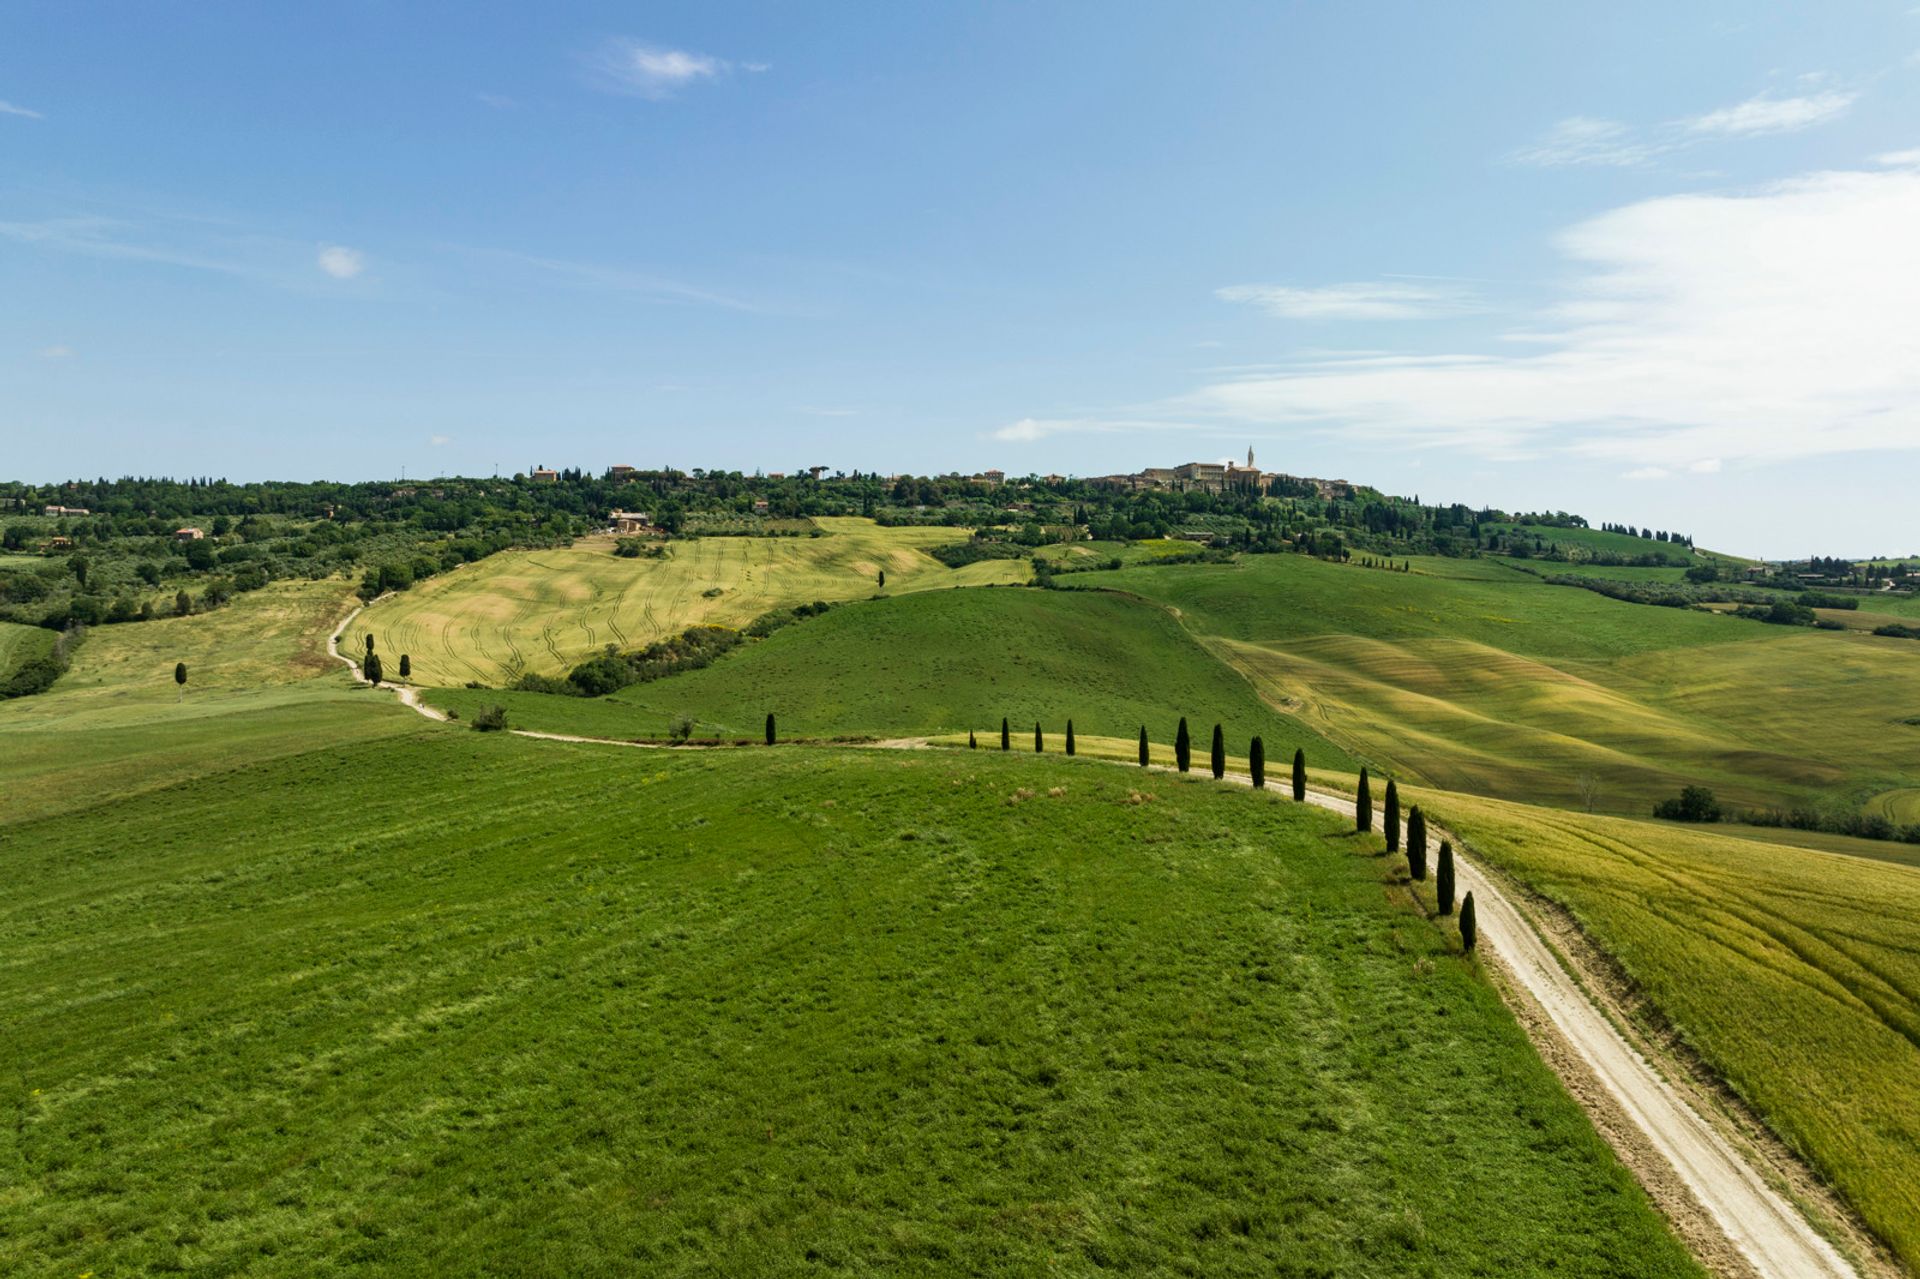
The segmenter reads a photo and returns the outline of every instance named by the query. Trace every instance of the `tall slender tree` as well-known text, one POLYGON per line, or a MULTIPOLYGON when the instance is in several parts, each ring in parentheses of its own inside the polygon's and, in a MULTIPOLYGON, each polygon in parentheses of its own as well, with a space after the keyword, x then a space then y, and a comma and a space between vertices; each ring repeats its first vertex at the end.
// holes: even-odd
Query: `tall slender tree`
POLYGON ((1191 741, 1186 717, 1182 717, 1179 722, 1175 743, 1176 765, 1181 773, 1189 772, 1191 760, 1191 741))
POLYGON ((1370 832, 1372 825, 1372 807, 1370 781, 1368 770, 1363 766, 1358 779, 1358 785, 1355 803, 1355 830, 1361 833, 1370 832))
POLYGON ((1399 851, 1401 831, 1401 817, 1396 782, 1390 778, 1387 783, 1384 800, 1383 826, 1387 849, 1390 853, 1399 851))
POLYGON ((410 655, 402 653, 400 660, 399 671, 400 678, 405 679, 410 679, 411 673, 410 655))
POLYGON ((1306 797, 1307 768, 1303 749, 1297 747, 1292 766, 1292 794, 1295 802, 1304 802, 1306 797))
POLYGON ((1065 744, 1065 754, 1070 757, 1074 756, 1076 752, 1076 745, 1073 722, 1070 718, 1066 723, 1065 744))
POLYGON ((1473 892, 1469 891, 1465 896, 1461 904, 1459 916, 1459 926, 1462 942, 1463 951, 1470 952, 1474 950, 1477 939, 1477 924, 1473 892))
POLYGON ((1138 746, 1138 764, 1143 768, 1148 766, 1150 760, 1148 736, 1146 728, 1143 724, 1139 729, 1138 746))
POLYGON ((776 744, 776 722, 774 712, 769 712, 766 717, 765 724, 765 745, 772 746, 776 744))
POLYGON ((976 736, 973 730, 969 729, 969 749, 978 749, 976 736))
POLYGON ((1034 728, 1034 749, 1037 754, 1043 752, 1043 741, 1041 724, 1037 721, 1034 728))
POLYGON ((383 676, 382 661, 378 654, 369 652, 363 664, 363 673, 370 684, 377 686, 382 682, 383 676))
POLYGON ((177 701, 184 701, 184 689, 188 679, 188 671, 184 662, 177 662, 174 672, 174 677, 179 690, 177 701))
POLYGON ((1410 811, 1407 823, 1406 851, 1411 877, 1417 881, 1424 881, 1427 876, 1427 823, 1422 809, 1416 804, 1410 811))
POLYGON ((1211 772, 1216 780, 1224 778, 1226 763, 1223 729, 1220 724, 1216 724, 1213 731, 1210 755, 1211 772))
POLYGON ((1436 888, 1438 910, 1441 915, 1448 915, 1453 912, 1456 887, 1453 852, 1450 841, 1442 839, 1437 853, 1436 888))
POLYGON ((1263 739, 1259 736, 1254 736, 1250 742, 1248 758, 1250 775, 1252 786, 1257 789, 1263 789, 1265 785, 1265 763, 1263 739))
POLYGON ((1003 716, 1001 731, 1001 747, 1002 751, 1006 751, 1010 750, 1010 736, 1008 719, 1003 716))
POLYGON ((375 637, 370 631, 366 636, 365 651, 370 656, 375 652, 375 637))

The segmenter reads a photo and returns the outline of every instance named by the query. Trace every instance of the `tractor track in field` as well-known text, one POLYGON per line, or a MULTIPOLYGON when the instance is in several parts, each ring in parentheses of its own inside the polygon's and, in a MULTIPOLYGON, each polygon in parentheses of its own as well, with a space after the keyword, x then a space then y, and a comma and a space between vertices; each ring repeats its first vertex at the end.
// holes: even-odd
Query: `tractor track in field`
MULTIPOLYGON (((1723 1130, 1701 1114, 1620 1029, 1591 993, 1594 982, 1547 939, 1550 930, 1519 904, 1524 896, 1480 865, 1463 840, 1434 825, 1429 837, 1454 840, 1457 894, 1474 893, 1479 919, 1480 952, 1496 975, 1496 983, 1539 1051, 1706 1267, 1717 1274, 1779 1279, 1858 1279, 1859 1271, 1756 1169, 1723 1130)), ((730 747, 678 746, 528 730, 509 730, 516 735, 538 740, 658 750, 725 749, 730 747)), ((1355 801, 1343 795, 1310 789, 1307 803, 1353 818, 1355 801)), ((399 700, 430 719, 445 720, 445 714, 424 703, 413 688, 395 687, 399 700)), ((338 654, 339 637, 360 610, 355 608, 328 639, 328 653, 360 678, 353 661, 338 654)), ((866 749, 931 749, 925 737, 864 743, 866 749)), ((1229 773, 1222 781, 1250 786, 1250 779, 1229 773)), ((1120 760, 1086 760, 1115 767, 1138 767, 1120 760)))

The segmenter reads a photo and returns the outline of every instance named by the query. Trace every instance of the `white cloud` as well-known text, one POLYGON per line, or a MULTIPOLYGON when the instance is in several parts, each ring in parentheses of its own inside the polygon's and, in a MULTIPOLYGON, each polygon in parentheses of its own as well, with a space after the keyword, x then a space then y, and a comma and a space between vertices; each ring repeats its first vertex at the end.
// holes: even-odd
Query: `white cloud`
POLYGON ((1692 472, 1698 474, 1716 474, 1722 469, 1722 461, 1718 458, 1702 458, 1691 463, 1688 469, 1692 472))
POLYGON ((1630 126, 1615 120, 1583 116, 1562 119, 1537 143, 1514 151, 1507 157, 1510 162, 1548 167, 1589 165, 1615 167, 1637 166, 1671 149, 1671 143, 1657 143, 1640 138, 1630 126))
POLYGON ((1692 133, 1746 136, 1797 131, 1838 118, 1846 112, 1858 98, 1858 93, 1830 90, 1801 97, 1781 98, 1760 95, 1738 104, 1686 120, 1683 125, 1692 133))
MULTIPOLYGON (((729 62, 709 55, 651 45, 626 38, 612 38, 587 59, 587 65, 599 87, 656 101, 668 98, 687 86, 703 81, 716 79, 732 68, 729 62)), ((765 69, 762 64, 750 64, 749 70, 765 69)))
POLYGON ((1666 468, 1703 467, 1723 461, 1774 461, 1862 450, 1920 448, 1920 309, 1912 305, 1920 286, 1920 170, 1817 172, 1742 194, 1667 197, 1628 205, 1573 227, 1559 245, 1580 272, 1565 299, 1540 320, 1543 339, 1516 355, 1505 349, 1327 360, 1215 381, 1165 406, 1167 412, 1272 426, 1322 424, 1354 442, 1446 445, 1494 457, 1534 456, 1550 450, 1666 468))
POLYGON ((76 352, 72 347, 62 344, 58 344, 42 348, 37 353, 39 358, 51 360, 67 359, 75 356, 76 352))
POLYGON ((451 436, 444 434, 434 434, 429 437, 429 445, 436 447, 443 446, 451 442, 451 436))
POLYGON ((41 113, 0 99, 0 114, 16 116, 36 120, 41 120, 45 118, 41 113))
POLYGON ((1671 472, 1662 467, 1654 466, 1645 466, 1623 473, 1622 478, 1637 481, 1656 481, 1670 478, 1671 472))
POLYGON ((1261 284, 1242 284, 1216 289, 1216 296, 1227 301, 1254 305, 1277 317, 1300 319, 1412 319, 1455 314, 1471 308, 1463 296, 1456 291, 1394 281, 1337 284, 1306 288, 1261 284))
POLYGON ((342 246, 323 246, 318 254, 316 263, 320 270, 333 278, 343 280, 354 278, 363 272, 366 264, 364 255, 360 251, 342 246))
POLYGON ((1881 165, 1891 167, 1913 167, 1920 166, 1920 148, 1884 153, 1875 157, 1875 162, 1881 165))
POLYGON ((1128 432, 1163 432, 1171 430, 1191 429, 1191 424, 1159 419, 1083 418, 1034 418, 1028 417, 1001 427, 991 433, 991 438, 1002 441, 1028 443, 1061 434, 1106 434, 1128 432))

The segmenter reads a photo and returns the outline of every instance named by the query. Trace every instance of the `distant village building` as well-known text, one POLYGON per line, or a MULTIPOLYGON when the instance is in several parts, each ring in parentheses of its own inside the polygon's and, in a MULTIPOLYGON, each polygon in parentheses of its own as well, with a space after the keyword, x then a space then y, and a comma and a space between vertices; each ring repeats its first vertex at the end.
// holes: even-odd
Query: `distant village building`
POLYGON ((558 473, 554 470, 543 468, 537 468, 531 472, 530 477, 535 483, 556 483, 558 478, 558 473))
POLYGON ((769 509, 769 501, 763 498, 754 500, 753 507, 754 512, 758 514, 765 514, 769 509))
POLYGON ((630 465, 617 464, 609 467, 609 475, 611 479, 618 481, 628 481, 636 474, 636 468, 630 465))
POLYGON ((55 536, 40 544, 41 549, 49 551, 70 549, 73 544, 70 538, 63 536, 55 536))
POLYGON ((185 542, 201 540, 205 536, 204 531, 196 527, 183 527, 176 530, 173 535, 175 542, 185 542))
POLYGON ((46 505, 43 510, 43 517, 55 518, 66 517, 85 517, 90 515, 88 508, 70 507, 59 505, 46 505))
POLYGON ((972 477, 974 482, 989 485, 1002 485, 1006 479, 1004 471, 996 469, 990 469, 981 472, 972 477))
POLYGON ((620 511, 611 512, 610 519, 614 532, 623 535, 650 535, 658 531, 652 525, 649 513, 620 511))

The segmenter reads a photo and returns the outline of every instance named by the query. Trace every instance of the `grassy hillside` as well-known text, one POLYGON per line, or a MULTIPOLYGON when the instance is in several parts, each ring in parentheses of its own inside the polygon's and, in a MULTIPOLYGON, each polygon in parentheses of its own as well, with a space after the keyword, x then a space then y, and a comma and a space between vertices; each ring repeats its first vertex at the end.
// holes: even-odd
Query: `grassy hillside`
POLYGON ((1920 783, 1920 695, 1920 665, 1898 640, 1776 627, 1706 613, 1628 604, 1478 562, 1417 561, 1415 573, 1388 572, 1294 556, 1261 556, 1228 565, 1095 572, 1064 579, 1071 586, 1119 586, 1175 607, 1190 630, 1256 682, 1269 699, 1299 703, 1303 719, 1375 766, 1440 787, 1568 807, 1585 803, 1588 778, 1602 810, 1641 812, 1685 783, 1706 783, 1737 804, 1774 807, 1825 797, 1851 802, 1920 783))
POLYGON ((430 700, 469 715, 485 703, 505 703, 515 726, 594 735, 664 738, 673 716, 691 715, 701 736, 757 737, 770 710, 788 736, 902 736, 974 730, 995 736, 1004 715, 1028 745, 1036 720, 1057 738, 1071 717, 1080 733, 1133 737, 1143 723, 1156 740, 1172 741, 1179 716, 1189 716, 1196 736, 1223 721, 1239 744, 1259 732, 1277 757, 1299 746, 1328 766, 1358 767, 1296 719, 1263 704, 1245 679, 1209 655, 1165 611, 1132 598, 1105 593, 996 589, 936 591, 854 604, 786 628, 701 670, 637 686, 598 700, 451 690, 435 692, 430 700))
POLYGON ((1671 825, 1560 813, 1458 796, 1429 797, 1434 811, 1491 860, 1569 910, 1711 1066, 1848 1199, 1910 1266, 1920 1263, 1920 870, 1835 854, 1766 844, 1671 825))
POLYGON ((471 681, 504 684, 524 672, 559 674, 610 644, 633 649, 700 623, 741 626, 768 611, 816 600, 845 601, 873 595, 883 570, 888 593, 1027 580, 1031 571, 1027 561, 984 561, 953 571, 924 553, 926 548, 964 540, 968 531, 944 528, 883 528, 868 520, 823 517, 823 538, 718 537, 670 542, 665 558, 619 558, 611 538, 586 538, 567 548, 496 554, 375 605, 356 621, 354 643, 370 628, 386 654, 410 654, 416 682, 455 687, 471 681))
POLYGON ((57 636, 54 632, 43 628, 12 623, 0 622, 0 684, 24 663, 32 659, 48 656, 52 653, 57 636))
POLYGON ((1152 802, 1131 802, 1137 777, 1097 765, 985 757, 793 750, 676 754, 569 747, 446 730, 391 743, 339 747, 0 833, 0 1016, 3 1269, 9 1273, 496 1274, 1086 1273, 1695 1275, 1696 1271, 1472 967, 1392 890, 1331 816, 1219 787, 1154 778, 1152 802))
POLYGON ((325 637, 350 604, 349 584, 339 581, 281 583, 239 596, 222 609, 189 617, 94 628, 74 653, 73 666, 48 693, 0 703, 0 792, 5 794, 0 820, 17 820, 84 807, 108 798, 315 747, 316 742, 344 742, 413 731, 420 721, 384 696, 351 687, 342 666, 325 655, 325 637), (184 695, 173 680, 174 664, 184 660, 190 671, 184 695))

